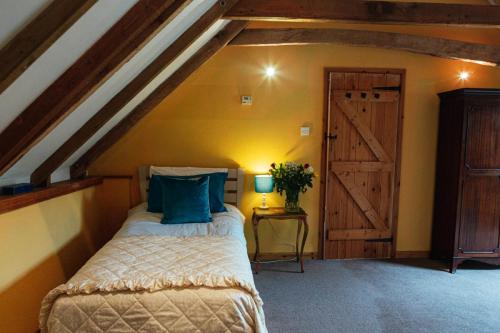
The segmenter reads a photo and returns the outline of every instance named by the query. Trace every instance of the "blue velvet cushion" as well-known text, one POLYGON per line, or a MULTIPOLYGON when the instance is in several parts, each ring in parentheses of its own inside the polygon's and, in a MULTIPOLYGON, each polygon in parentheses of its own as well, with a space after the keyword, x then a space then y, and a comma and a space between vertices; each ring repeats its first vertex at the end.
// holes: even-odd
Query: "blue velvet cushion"
POLYGON ((211 213, 226 212, 227 210, 224 205, 224 187, 228 174, 223 172, 215 173, 189 176, 169 176, 153 175, 150 180, 148 198, 148 212, 160 213, 163 211, 162 206, 162 179, 194 179, 206 176, 209 176, 209 195, 210 209, 211 213))
POLYGON ((163 224, 172 224, 193 223, 212 222, 212 217, 210 212, 209 197, 209 175, 198 179, 187 179, 165 178, 161 180, 161 184, 163 201, 162 204, 164 217, 161 222, 163 224))
POLYGON ((163 212, 162 203, 162 185, 160 176, 156 175, 152 175, 150 179, 149 185, 148 200, 148 212, 159 213, 163 212))
POLYGON ((229 173, 221 172, 218 173, 214 173, 202 175, 197 176, 209 176, 209 193, 210 209, 211 213, 227 212, 227 210, 224 204, 224 194, 225 192, 224 187, 229 173))

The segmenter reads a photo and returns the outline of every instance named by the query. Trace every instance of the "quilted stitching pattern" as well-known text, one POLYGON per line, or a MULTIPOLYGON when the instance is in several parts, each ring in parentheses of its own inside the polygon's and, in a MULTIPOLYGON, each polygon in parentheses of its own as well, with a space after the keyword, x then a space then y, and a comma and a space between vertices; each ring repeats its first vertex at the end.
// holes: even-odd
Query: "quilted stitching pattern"
POLYGON ((98 293, 89 295, 61 296, 54 305, 48 326, 50 332, 219 332, 253 332, 256 325, 253 316, 258 310, 251 296, 243 293, 237 289, 221 289, 216 292, 208 288, 199 289, 167 290, 156 291, 152 293, 146 292, 124 292, 116 294, 98 293))
POLYGON ((260 298, 255 288, 245 246, 237 238, 213 236, 193 237, 186 238, 158 236, 135 236, 113 239, 104 247, 67 283, 51 291, 43 301, 40 319, 41 326, 44 331, 48 328, 50 332, 232 332, 266 331, 260 298))

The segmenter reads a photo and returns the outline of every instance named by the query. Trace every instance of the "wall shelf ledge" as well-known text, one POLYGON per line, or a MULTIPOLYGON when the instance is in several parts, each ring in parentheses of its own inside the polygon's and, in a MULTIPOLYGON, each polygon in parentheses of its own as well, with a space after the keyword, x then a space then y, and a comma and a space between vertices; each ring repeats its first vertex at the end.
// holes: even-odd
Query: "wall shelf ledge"
POLYGON ((47 187, 36 189, 32 192, 15 195, 0 195, 0 214, 6 213, 18 209, 44 201, 60 196, 81 190, 90 187, 102 184, 104 178, 100 177, 91 177, 83 179, 64 181, 55 183, 47 187))

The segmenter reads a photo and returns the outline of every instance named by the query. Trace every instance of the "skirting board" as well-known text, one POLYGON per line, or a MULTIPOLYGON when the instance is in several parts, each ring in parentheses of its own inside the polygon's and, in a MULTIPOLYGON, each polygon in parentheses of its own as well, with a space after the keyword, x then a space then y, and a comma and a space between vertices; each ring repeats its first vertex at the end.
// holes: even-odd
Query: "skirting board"
POLYGON ((397 251, 396 254, 396 258, 398 259, 417 258, 429 258, 430 256, 430 251, 397 251))
MULTIPOLYGON (((396 259, 424 258, 430 258, 430 251, 396 251, 396 259)), ((290 252, 284 253, 286 252, 281 252, 277 253, 261 253, 259 256, 260 259, 265 260, 273 260, 290 258, 295 256, 295 253, 290 252)), ((306 252, 302 255, 307 259, 316 259, 317 257, 316 253, 312 252, 306 252)), ((254 253, 248 253, 250 260, 253 260, 254 253)))
MULTIPOLYGON (((274 260, 285 259, 295 257, 296 254, 293 252, 281 252, 277 253, 260 253, 259 255, 259 259, 264 260, 274 260)), ((306 259, 313 259, 317 258, 316 253, 312 252, 304 252, 303 257, 306 259)), ((249 260, 253 260, 254 253, 248 253, 249 260)))

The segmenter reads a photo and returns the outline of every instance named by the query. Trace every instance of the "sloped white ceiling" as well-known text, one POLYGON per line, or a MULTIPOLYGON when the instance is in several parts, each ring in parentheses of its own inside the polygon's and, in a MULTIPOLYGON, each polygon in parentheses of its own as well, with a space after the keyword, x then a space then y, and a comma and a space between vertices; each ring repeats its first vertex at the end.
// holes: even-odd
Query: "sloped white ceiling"
MULTIPOLYGON (((121 1, 109 0, 103 0, 97 2, 46 51, 11 85, 0 95, 0 131, 2 131, 53 82, 67 69, 89 48, 115 23, 121 18, 126 11, 135 4, 137 0, 125 0, 121 1)), ((2 11, 0 7, 0 12, 7 14, 8 10, 2 11)))
MULTIPOLYGON (((117 93, 134 78, 217 1, 215 0, 193 0, 185 9, 123 66, 43 139, 37 144, 10 169, 0 177, 0 186, 17 182, 29 182, 29 177, 34 170, 117 93)), ((100 0, 69 29, 7 89, 0 96, 0 132, 18 115, 83 53, 96 41, 135 4, 137 0, 100 0)), ((149 84, 72 156, 52 176, 52 181, 59 181, 69 178, 69 166, 73 163, 167 78, 228 23, 224 20, 219 20, 149 84)), ((19 20, 29 20, 40 8, 40 1, 31 1, 32 5, 27 7, 24 15, 18 14, 19 20)), ((12 33, 8 36, 0 35, 0 44, 12 37, 24 23, 16 23, 11 20, 9 29, 12 33)), ((3 1, 0 5, 0 22, 4 18, 3 1)))
POLYGON ((50 4, 51 0, 2 0, 0 3, 0 48, 4 46, 8 40, 23 28, 29 22, 37 16, 44 8, 50 4))

